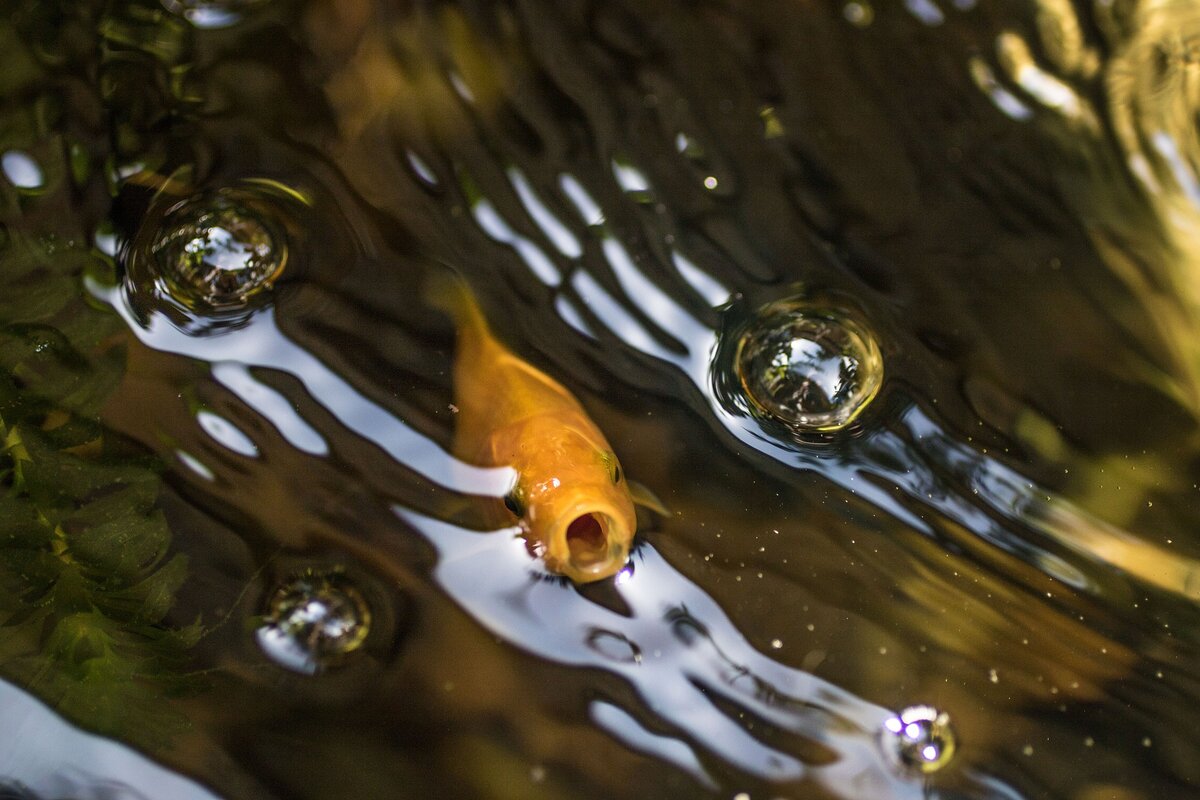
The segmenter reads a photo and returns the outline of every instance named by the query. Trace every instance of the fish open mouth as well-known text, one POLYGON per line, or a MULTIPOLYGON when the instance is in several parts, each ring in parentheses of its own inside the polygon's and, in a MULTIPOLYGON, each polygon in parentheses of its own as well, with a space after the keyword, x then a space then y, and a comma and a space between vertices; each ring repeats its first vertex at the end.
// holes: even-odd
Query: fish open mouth
POLYGON ((610 545, 610 532, 614 526, 612 518, 605 513, 592 511, 581 514, 573 519, 568 525, 565 532, 565 541, 567 546, 569 563, 572 568, 584 574, 595 574, 604 571, 612 562, 614 555, 613 549, 610 545))

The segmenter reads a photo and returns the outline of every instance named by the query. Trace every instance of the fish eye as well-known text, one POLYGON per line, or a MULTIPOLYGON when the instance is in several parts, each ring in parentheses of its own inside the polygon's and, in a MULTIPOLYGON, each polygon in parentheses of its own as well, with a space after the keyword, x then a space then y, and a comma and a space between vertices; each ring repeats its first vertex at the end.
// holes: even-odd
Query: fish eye
POLYGON ((610 473, 611 480, 615 484, 620 483, 622 475, 620 465, 614 452, 606 451, 600 454, 601 460, 610 473))
POLYGON ((520 517, 523 515, 523 508, 514 491, 504 496, 503 500, 505 505, 515 516, 520 517))

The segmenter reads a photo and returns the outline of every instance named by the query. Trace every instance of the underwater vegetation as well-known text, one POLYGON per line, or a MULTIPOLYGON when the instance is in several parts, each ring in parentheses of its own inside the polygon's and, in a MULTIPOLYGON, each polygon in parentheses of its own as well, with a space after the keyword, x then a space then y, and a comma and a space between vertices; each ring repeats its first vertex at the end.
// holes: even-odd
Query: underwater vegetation
POLYGON ((171 533, 159 505, 161 466, 149 453, 97 422, 102 406, 123 375, 124 357, 119 321, 88 303, 81 290, 85 274, 111 272, 114 264, 91 247, 85 221, 74 217, 72 197, 96 170, 86 141, 72 141, 57 128, 67 112, 48 91, 8 118, 7 138, 40 143, 40 164, 25 183, 2 188, 5 290, 0 302, 0 613, 0 676, 36 692, 71 719, 85 720, 92 729, 151 748, 164 747, 172 732, 187 726, 186 719, 166 707, 161 698, 188 688, 181 668, 200 631, 199 625, 173 627, 163 621, 187 572, 186 558, 169 552, 171 533))
MULTIPOLYGON (((173 628, 161 624, 186 573, 186 559, 168 555, 170 532, 157 502, 161 479, 156 463, 94 422, 97 386, 79 375, 94 368, 110 386, 119 376, 121 362, 97 356, 114 327, 103 317, 89 325, 79 318, 97 313, 80 305, 73 287, 88 254, 63 247, 51 255, 27 245, 25 279, 35 278, 46 291, 46 304, 34 309, 3 304, 4 367, 0 379, 0 432, 3 436, 2 467, 0 593, 4 635, 0 640, 0 674, 49 698, 68 716, 87 719, 95 729, 150 745, 162 742, 172 727, 186 724, 160 706, 159 694, 180 691, 186 684, 177 671, 200 628, 173 628), (75 308, 58 307, 52 294, 57 282, 60 299, 73 296, 75 308), (57 315, 73 313, 72 322, 61 322, 57 315)), ((10 245, 6 267, 15 270, 17 245, 10 245)))

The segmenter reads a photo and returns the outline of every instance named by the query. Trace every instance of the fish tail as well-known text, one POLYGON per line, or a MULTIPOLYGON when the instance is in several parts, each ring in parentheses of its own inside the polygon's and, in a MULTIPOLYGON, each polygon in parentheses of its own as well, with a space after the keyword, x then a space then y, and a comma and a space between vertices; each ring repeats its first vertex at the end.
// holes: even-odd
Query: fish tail
POLYGON ((488 328, 485 317, 465 279, 450 266, 433 270, 426 280, 423 289, 423 296, 428 304, 444 312, 453 319, 459 329, 484 333, 488 328))

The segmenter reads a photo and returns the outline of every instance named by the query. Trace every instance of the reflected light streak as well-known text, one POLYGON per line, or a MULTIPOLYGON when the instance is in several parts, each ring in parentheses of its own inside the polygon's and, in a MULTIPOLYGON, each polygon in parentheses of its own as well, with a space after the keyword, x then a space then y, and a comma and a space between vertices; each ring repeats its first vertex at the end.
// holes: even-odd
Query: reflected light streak
POLYGON ((264 416, 297 448, 314 455, 324 455, 329 448, 318 432, 302 419, 283 395, 251 376, 250 368, 272 369, 294 376, 318 403, 350 430, 384 450, 389 456, 436 484, 461 493, 502 497, 514 483, 515 473, 509 468, 479 468, 458 460, 384 408, 371 401, 313 355, 284 336, 270 307, 253 314, 242 328, 225 329, 211 336, 194 336, 178 329, 161 313, 151 310, 145 325, 138 321, 121 287, 103 287, 89 280, 88 291, 117 311, 137 338, 152 349, 210 362, 215 379, 264 416))
MULTIPOLYGON (((631 612, 628 617, 585 599, 573 587, 535 579, 517 527, 482 533, 462 528, 394 506, 396 515, 423 535, 439 552, 433 577, 460 606, 494 634, 533 654, 567 666, 601 669, 624 678, 658 716, 693 743, 736 768, 777 783, 814 779, 838 797, 923 798, 923 784, 890 769, 875 741, 878 730, 893 713, 802 670, 780 664, 754 649, 711 597, 668 564, 650 544, 638 548, 636 570, 616 587, 631 612), (807 764, 758 740, 714 704, 702 688, 717 692, 742 709, 785 729, 813 739, 836 751, 841 757, 829 763, 807 764), (593 645, 596 631, 615 632, 641 654, 639 658, 620 657, 593 645)), ((671 758, 687 758, 668 736, 671 758)))
POLYGON ((514 167, 507 170, 509 180, 529 215, 546 236, 564 256, 570 259, 577 259, 582 253, 582 248, 579 241, 545 205, 530 185, 524 173, 514 167))
MULTIPOLYGON (((888 487, 963 527, 988 542, 1080 591, 1097 592, 1100 585, 1086 574, 1087 565, 1119 569, 1146 582, 1193 599, 1200 591, 1200 562, 1183 559, 1087 517, 1063 498, 1055 497, 997 461, 957 442, 917 405, 910 405, 896 421, 910 436, 880 427, 845 445, 853 451, 847 458, 831 458, 816 449, 774 438, 742 409, 732 409, 717 395, 711 372, 717 345, 717 331, 706 326, 648 279, 617 240, 606 234, 602 248, 625 295, 686 349, 682 354, 664 347, 617 300, 584 271, 573 275, 573 286, 607 327, 627 345, 682 371, 702 394, 717 421, 739 441, 780 462, 799 469, 813 470, 918 531, 931 536, 935 530, 906 506, 888 487), (1028 526, 1081 557, 1075 564, 1028 539, 1011 526, 1028 526), (938 468, 950 467, 959 483, 959 491, 939 477, 938 468)), ((691 285, 704 284, 695 265, 675 259, 691 285)), ((712 280, 711 294, 728 296, 728 292, 712 280)))
POLYGON ((15 782, 46 798, 70 797, 74 800, 156 800, 161 797, 176 800, 220 800, 211 791, 154 763, 128 747, 102 737, 87 733, 71 725, 34 697, 0 678, 0 716, 4 721, 3 745, 0 749, 0 781, 15 782))

